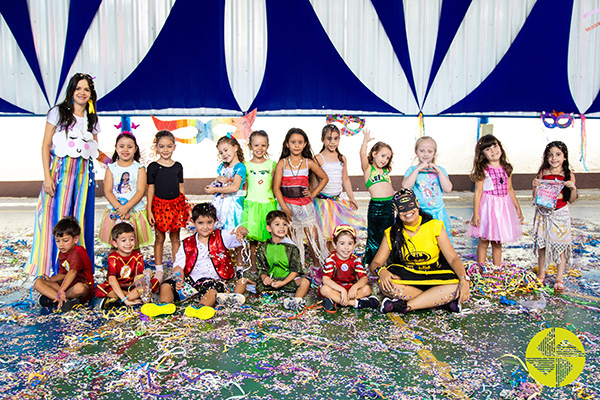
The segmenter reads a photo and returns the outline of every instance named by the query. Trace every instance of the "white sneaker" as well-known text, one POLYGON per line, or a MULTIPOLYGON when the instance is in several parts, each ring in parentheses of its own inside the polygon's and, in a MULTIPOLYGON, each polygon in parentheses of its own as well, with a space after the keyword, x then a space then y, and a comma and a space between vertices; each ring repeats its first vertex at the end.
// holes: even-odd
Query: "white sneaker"
POLYGON ((216 303, 219 305, 230 306, 241 305, 245 303, 245 296, 241 294, 237 293, 217 293, 216 299, 216 303))
POLYGON ((285 309, 292 311, 297 311, 302 310, 305 306, 307 301, 303 298, 297 297, 292 298, 290 297, 286 297, 283 301, 283 305, 285 309))

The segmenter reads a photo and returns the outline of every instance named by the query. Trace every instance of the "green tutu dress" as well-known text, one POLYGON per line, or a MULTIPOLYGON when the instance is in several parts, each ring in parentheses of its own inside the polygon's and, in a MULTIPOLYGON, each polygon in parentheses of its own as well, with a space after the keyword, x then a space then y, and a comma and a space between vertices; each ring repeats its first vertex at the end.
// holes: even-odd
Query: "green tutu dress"
POLYGON ((244 207, 242 217, 242 225, 248 229, 248 240, 265 241, 271 237, 269 233, 266 229, 266 217, 269 212, 277 209, 277 204, 272 189, 272 181, 275 168, 276 162, 272 160, 267 160, 263 163, 258 164, 249 161, 245 163, 247 171, 247 195, 244 202, 244 207))

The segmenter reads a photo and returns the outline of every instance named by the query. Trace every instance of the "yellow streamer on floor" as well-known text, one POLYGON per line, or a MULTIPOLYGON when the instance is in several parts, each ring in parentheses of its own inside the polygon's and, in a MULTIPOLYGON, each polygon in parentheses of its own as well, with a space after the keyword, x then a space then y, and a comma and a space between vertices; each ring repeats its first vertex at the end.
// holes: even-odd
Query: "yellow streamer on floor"
MULTIPOLYGON (((423 361, 420 363, 420 367, 426 372, 431 373, 437 371, 444 380, 443 385, 451 396, 458 399, 468 399, 468 397, 462 390, 462 389, 455 384, 455 379, 451 374, 451 367, 445 362, 438 361, 432 353, 424 348, 418 351, 418 353, 421 357, 423 361)), ((402 330, 411 330, 401 317, 395 314, 387 314, 396 326, 402 330)), ((417 339, 412 340, 418 343, 422 342, 417 339)))

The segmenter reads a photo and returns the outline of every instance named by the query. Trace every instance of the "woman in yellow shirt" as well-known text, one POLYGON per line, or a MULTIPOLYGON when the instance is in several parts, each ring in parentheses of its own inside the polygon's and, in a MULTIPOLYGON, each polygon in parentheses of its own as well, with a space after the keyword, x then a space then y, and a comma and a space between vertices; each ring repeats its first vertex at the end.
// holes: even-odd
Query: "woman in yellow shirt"
POLYGON ((396 213, 395 225, 387 229, 378 251, 370 266, 371 272, 379 276, 379 286, 385 298, 381 304, 381 313, 395 312, 404 313, 413 310, 439 307, 455 312, 460 312, 461 304, 468 300, 470 296, 469 278, 462 262, 453 248, 442 221, 436 220, 420 209, 414 193, 409 189, 402 189, 394 194, 393 203, 396 213))

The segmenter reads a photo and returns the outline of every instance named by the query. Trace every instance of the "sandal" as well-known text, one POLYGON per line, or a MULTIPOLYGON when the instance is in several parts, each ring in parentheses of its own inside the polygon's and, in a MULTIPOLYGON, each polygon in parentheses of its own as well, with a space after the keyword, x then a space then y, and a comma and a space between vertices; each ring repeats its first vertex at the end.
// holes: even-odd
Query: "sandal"
POLYGON ((557 291, 561 292, 564 291, 565 288, 564 281, 560 280, 557 280, 554 285, 554 290, 557 291))

